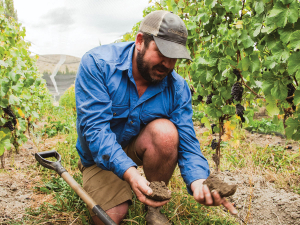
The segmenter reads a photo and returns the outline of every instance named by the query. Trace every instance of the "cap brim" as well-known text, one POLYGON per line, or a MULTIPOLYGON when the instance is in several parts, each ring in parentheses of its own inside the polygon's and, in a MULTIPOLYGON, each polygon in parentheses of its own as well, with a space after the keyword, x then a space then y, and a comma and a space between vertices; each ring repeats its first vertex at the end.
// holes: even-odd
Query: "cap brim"
POLYGON ((172 58, 182 58, 192 60, 192 59, 185 46, 184 45, 169 41, 165 40, 155 36, 153 36, 155 42, 159 50, 165 57, 172 58))

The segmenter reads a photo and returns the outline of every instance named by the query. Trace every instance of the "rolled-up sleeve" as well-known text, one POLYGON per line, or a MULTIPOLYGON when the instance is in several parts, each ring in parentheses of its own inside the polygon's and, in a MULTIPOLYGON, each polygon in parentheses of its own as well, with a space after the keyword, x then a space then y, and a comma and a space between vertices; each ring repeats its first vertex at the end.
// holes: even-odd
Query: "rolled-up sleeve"
POLYGON ((98 60, 87 52, 83 57, 79 66, 75 83, 76 106, 77 110, 77 129, 81 129, 77 134, 82 136, 78 139, 84 140, 89 152, 97 166, 105 170, 113 171, 119 178, 123 179, 123 175, 128 168, 133 166, 137 167, 137 165, 126 155, 121 146, 116 140, 116 135, 112 131, 110 127, 110 121, 113 117, 112 110, 112 103, 106 85, 106 65, 104 61, 98 60))
POLYGON ((170 120, 174 123, 178 130, 179 136, 179 147, 178 164, 180 168, 181 174, 186 184, 187 184, 188 192, 192 194, 190 187, 191 183, 196 180, 201 179, 206 179, 210 173, 208 163, 201 151, 199 141, 197 140, 193 125, 192 118, 193 110, 192 112, 191 95, 190 90, 186 82, 184 82, 185 84, 181 86, 181 89, 177 90, 176 95, 176 101, 175 108, 171 114, 170 120))

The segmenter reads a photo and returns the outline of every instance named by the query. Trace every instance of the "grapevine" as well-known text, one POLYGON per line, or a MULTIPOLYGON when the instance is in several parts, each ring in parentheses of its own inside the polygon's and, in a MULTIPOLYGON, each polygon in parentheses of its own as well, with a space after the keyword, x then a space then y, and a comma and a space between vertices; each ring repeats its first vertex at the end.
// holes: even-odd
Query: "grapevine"
MULTIPOLYGON (((144 11, 144 16, 154 10, 164 10, 171 11, 181 17, 185 23, 189 34, 187 45, 193 59, 192 63, 185 59, 177 61, 177 72, 185 78, 190 86, 194 86, 197 99, 193 104, 198 104, 205 112, 207 118, 218 125, 219 135, 223 136, 223 123, 229 120, 236 120, 236 114, 244 124, 251 119, 248 115, 255 109, 256 99, 261 97, 265 100, 268 113, 275 118, 281 115, 285 115, 283 122, 286 136, 295 140, 300 140, 300 111, 299 107, 300 99, 300 89, 297 84, 300 77, 299 59, 300 55, 300 45, 299 41, 300 27, 299 11, 300 2, 296 0, 282 1, 278 0, 270 1, 259 1, 231 0, 209 1, 161 0, 144 11), (206 96, 206 101, 202 102, 202 96, 206 96)), ((220 160, 220 143, 218 143, 214 157, 217 167, 220 160)), ((135 26, 131 35, 133 40, 138 30, 135 26)))
POLYGON ((30 57, 30 53, 28 50, 30 44, 24 41, 25 33, 25 29, 21 28, 21 24, 16 21, 13 17, 6 18, 4 14, 4 8, 0 6, 0 83, 0 156, 13 145, 17 152, 20 145, 28 139, 24 134, 26 130, 26 119, 32 115, 33 121, 39 118, 38 110, 42 108, 44 104, 49 102, 50 98, 49 92, 47 90, 45 82, 41 77, 42 76, 38 71, 36 64, 37 57, 30 57))

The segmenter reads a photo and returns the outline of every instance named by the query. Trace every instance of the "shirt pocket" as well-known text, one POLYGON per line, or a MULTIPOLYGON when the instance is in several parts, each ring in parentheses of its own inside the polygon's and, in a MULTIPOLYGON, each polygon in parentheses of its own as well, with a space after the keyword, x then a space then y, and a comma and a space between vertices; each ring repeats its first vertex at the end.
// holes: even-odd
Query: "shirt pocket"
POLYGON ((126 118, 127 119, 128 117, 130 108, 129 105, 112 105, 113 120, 114 119, 122 119, 126 118))
POLYGON ((144 124, 146 125, 152 121, 159 118, 164 118, 169 119, 170 117, 166 110, 164 105, 155 103, 151 104, 144 103, 141 111, 140 118, 143 123, 144 124))

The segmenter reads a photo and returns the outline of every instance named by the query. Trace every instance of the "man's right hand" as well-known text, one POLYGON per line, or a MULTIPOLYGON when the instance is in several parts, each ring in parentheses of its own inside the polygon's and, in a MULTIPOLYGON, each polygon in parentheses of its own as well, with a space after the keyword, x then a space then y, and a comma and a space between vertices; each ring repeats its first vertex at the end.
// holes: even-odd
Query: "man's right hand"
POLYGON ((155 201, 147 198, 146 195, 151 195, 153 192, 151 188, 149 187, 150 183, 150 182, 145 179, 139 172, 135 167, 130 167, 124 174, 123 176, 124 180, 128 182, 139 200, 140 201, 145 204, 154 207, 158 207, 163 205, 167 203, 169 200, 163 201, 155 201))

